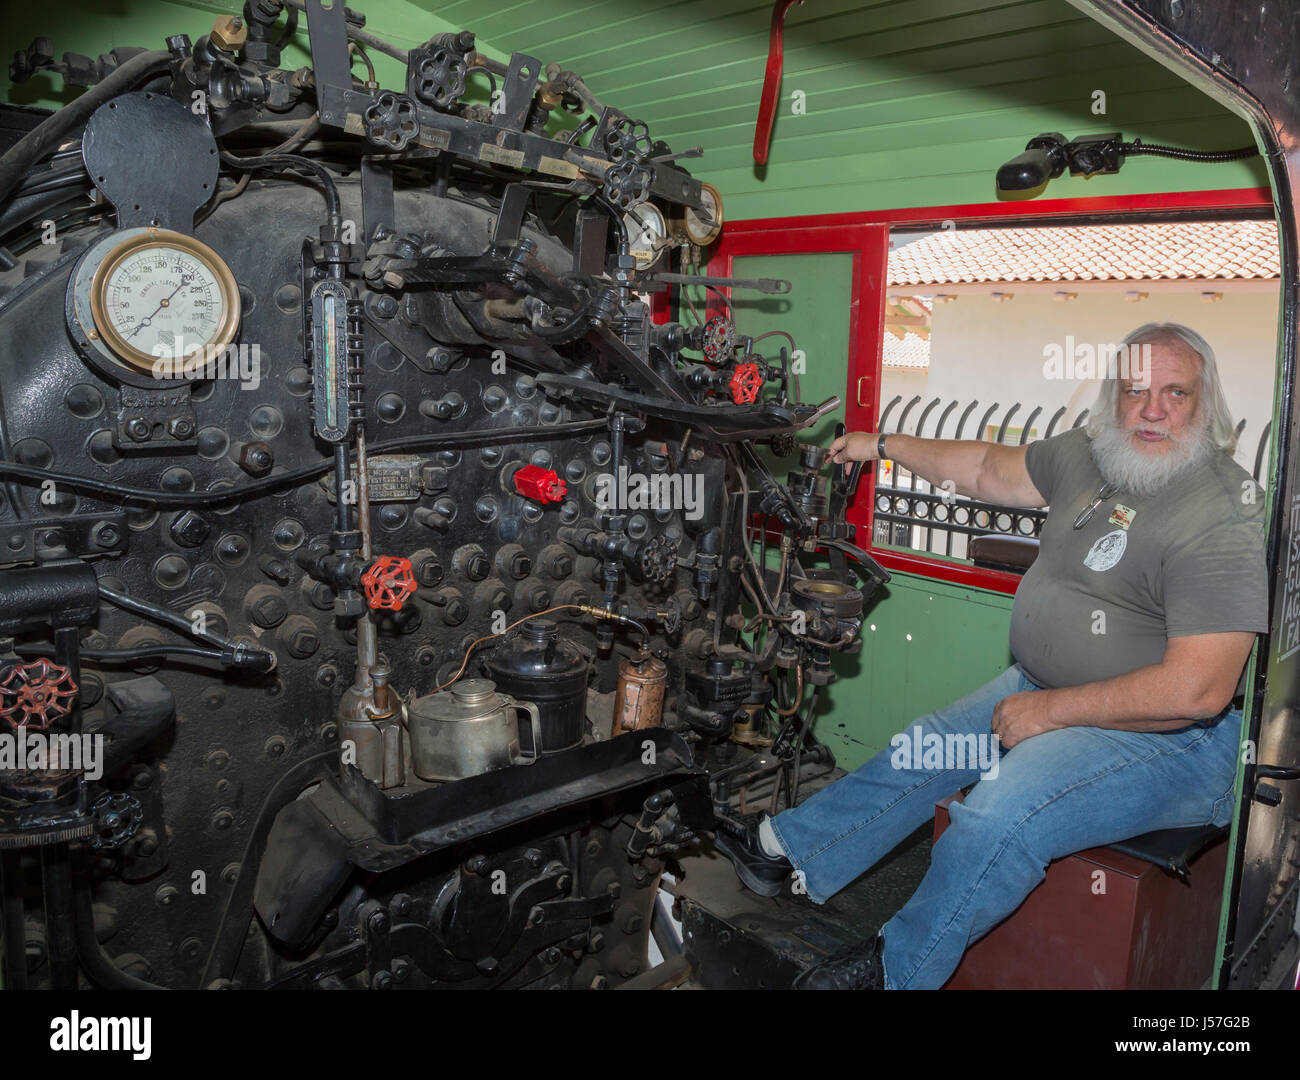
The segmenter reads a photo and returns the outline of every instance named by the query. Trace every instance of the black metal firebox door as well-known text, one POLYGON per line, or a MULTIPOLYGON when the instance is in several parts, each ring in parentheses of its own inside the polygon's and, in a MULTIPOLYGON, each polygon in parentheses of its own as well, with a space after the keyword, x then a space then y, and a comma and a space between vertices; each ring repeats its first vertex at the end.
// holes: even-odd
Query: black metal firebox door
POLYGON ((1215 983, 1219 988, 1277 987, 1289 982, 1296 970, 1296 911, 1300 885, 1300 669, 1300 471, 1295 467, 1300 448, 1294 406, 1298 315, 1297 202, 1300 183, 1300 1, 1262 0, 1251 4, 1227 4, 1214 0, 1069 0, 1073 4, 1247 120, 1268 164, 1279 228, 1282 271, 1282 305, 1273 432, 1277 432, 1270 471, 1268 556, 1272 603, 1269 635, 1257 644, 1248 720, 1252 754, 1243 746, 1241 797, 1232 835, 1232 849, 1215 983))

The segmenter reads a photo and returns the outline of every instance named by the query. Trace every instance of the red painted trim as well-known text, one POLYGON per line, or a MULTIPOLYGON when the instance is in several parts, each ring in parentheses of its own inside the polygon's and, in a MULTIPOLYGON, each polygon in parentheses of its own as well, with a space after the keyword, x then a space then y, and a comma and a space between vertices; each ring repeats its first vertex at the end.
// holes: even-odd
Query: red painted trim
POLYGON ((652 324, 661 325, 670 321, 672 310, 672 288, 667 288, 650 294, 650 313, 652 324))
POLYGON ((1015 593, 1021 580, 1020 575, 965 565, 928 557, 921 553, 907 552, 877 547, 867 549, 874 559, 889 570, 918 575, 951 583, 984 589, 1009 595, 1015 593))
MULTIPOLYGON (((882 355, 887 282, 888 228, 880 224, 860 224, 828 230, 811 230, 799 227, 728 234, 727 227, 715 245, 708 266, 709 275, 730 277, 735 257, 799 254, 848 253, 853 254, 845 403, 845 422, 848 430, 871 430, 880 408, 880 367, 882 355)), ((869 515, 874 502, 874 471, 869 471, 862 479, 854 505, 866 507, 864 514, 869 515)), ((710 316, 724 311, 721 301, 711 292, 708 308, 710 316)), ((872 535, 868 521, 866 535, 872 535)))
POLYGON ((1067 216, 1132 213, 1201 209, 1233 211, 1274 207, 1272 191, 1268 187, 1194 192, 1181 192, 1088 198, 1034 200, 882 210, 744 220, 726 223, 720 243, 726 242, 729 234, 795 229, 800 231, 869 224, 910 225, 932 225, 948 220, 965 222, 1045 216, 1067 216))
MULTIPOLYGON (((727 222, 712 252, 708 272, 717 276, 731 276, 733 258, 754 255, 812 254, 850 251, 854 253, 845 422, 850 430, 870 430, 879 410, 889 226, 937 226, 946 221, 976 222, 1036 218, 1137 214, 1195 209, 1246 211, 1274 207, 1273 195, 1268 187, 1071 199, 1033 200, 759 219, 727 222), (857 404, 860 379, 870 379, 862 406, 857 404)), ((873 535, 874 470, 867 470, 847 516, 867 551, 886 568, 1006 594, 1015 594, 1021 576, 948 562, 925 555, 875 547, 868 543, 873 535)), ((726 311, 722 303, 711 291, 708 309, 710 316, 726 311)))

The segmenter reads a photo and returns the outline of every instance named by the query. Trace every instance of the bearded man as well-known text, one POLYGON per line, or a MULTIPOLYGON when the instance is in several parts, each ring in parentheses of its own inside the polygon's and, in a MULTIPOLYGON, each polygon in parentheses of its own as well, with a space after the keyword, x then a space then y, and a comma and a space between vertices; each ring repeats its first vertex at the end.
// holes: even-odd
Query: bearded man
POLYGON ((950 825, 934 845, 929 870, 909 902, 873 937, 847 946, 801 976, 796 988, 939 988, 948 980, 966 949, 1022 903, 1055 858, 1156 830, 1227 823, 1232 819, 1245 666, 1256 632, 1267 630, 1264 499, 1256 484, 1233 460, 1234 431, 1210 346, 1186 326, 1162 323, 1143 326, 1124 339, 1121 356, 1149 356, 1149 364, 1104 381, 1086 427, 1021 447, 859 432, 839 438, 830 447, 836 464, 889 458, 939 487, 950 480, 960 493, 991 503, 1049 508, 1037 559, 1021 581, 1012 610, 1010 645, 1016 664, 981 689, 917 721, 871 761, 776 817, 719 828, 717 843, 750 889, 774 896, 794 871, 818 904, 858 877, 933 815, 935 801, 974 784, 964 801, 950 805, 950 825), (970 746, 972 740, 995 740, 996 768, 980 769, 984 751, 949 757, 905 751, 907 745, 970 746))

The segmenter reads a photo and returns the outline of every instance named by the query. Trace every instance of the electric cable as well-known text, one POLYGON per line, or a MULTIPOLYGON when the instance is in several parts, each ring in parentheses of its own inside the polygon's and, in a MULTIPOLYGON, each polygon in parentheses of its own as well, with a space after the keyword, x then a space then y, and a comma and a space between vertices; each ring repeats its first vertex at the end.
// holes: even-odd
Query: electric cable
POLYGON ((173 57, 168 50, 151 50, 133 56, 100 81, 31 130, 0 158, 0 205, 6 201, 32 165, 44 159, 74 129, 87 121, 99 106, 129 89, 142 79, 168 69, 173 57))
POLYGON ((223 665, 261 673, 271 672, 276 667, 277 658, 274 652, 243 642, 237 642, 203 630, 197 630, 186 617, 155 604, 132 597, 109 588, 100 582, 98 586, 99 596, 115 606, 127 611, 162 623, 192 638, 214 647, 219 653, 218 658, 223 665))
MULTIPOLYGON (((195 646, 169 645, 168 644, 127 649, 107 650, 78 650, 78 659, 100 663, 125 663, 156 659, 165 659, 172 656, 193 657, 221 662, 224 654, 214 649, 206 649, 195 646)), ((14 646, 14 652, 21 656, 50 657, 55 655, 53 648, 44 646, 14 646)))
POLYGON ((1121 153, 1127 156, 1158 156, 1193 162, 1208 163, 1220 163, 1236 161, 1256 156, 1260 153, 1255 146, 1248 146, 1235 149, 1219 151, 1203 151, 1157 144, 1143 144, 1139 138, 1130 143, 1122 143, 1119 148, 1121 153))
POLYGON ((310 172, 320 181, 327 204, 327 211, 331 225, 337 225, 342 219, 340 199, 336 183, 325 166, 307 157, 290 154, 269 154, 250 157, 238 157, 226 151, 221 151, 221 161, 231 167, 247 171, 261 168, 294 169, 310 172))

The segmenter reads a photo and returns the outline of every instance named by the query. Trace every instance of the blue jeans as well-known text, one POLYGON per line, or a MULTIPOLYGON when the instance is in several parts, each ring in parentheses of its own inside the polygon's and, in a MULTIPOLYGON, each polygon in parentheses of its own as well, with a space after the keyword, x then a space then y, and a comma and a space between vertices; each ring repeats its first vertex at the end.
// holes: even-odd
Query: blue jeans
POLYGON ((997 756, 996 745, 984 759, 969 751, 975 735, 988 747, 995 704, 1014 693, 1041 689, 1014 666, 979 690, 919 720, 867 763, 771 820, 773 829, 813 901, 820 904, 862 874, 933 815, 935 802, 975 782, 964 802, 950 805, 950 825, 932 848, 930 868, 909 902, 883 926, 885 983, 889 989, 940 988, 955 970, 966 948, 1015 910, 1039 883, 1052 859, 1160 829, 1229 823, 1233 815, 1235 774, 1241 735, 1241 712, 1229 709, 1213 726, 1194 725, 1174 732, 1144 733, 1078 726, 1033 735, 997 756), (914 749, 941 745, 960 750, 941 759, 914 749))

